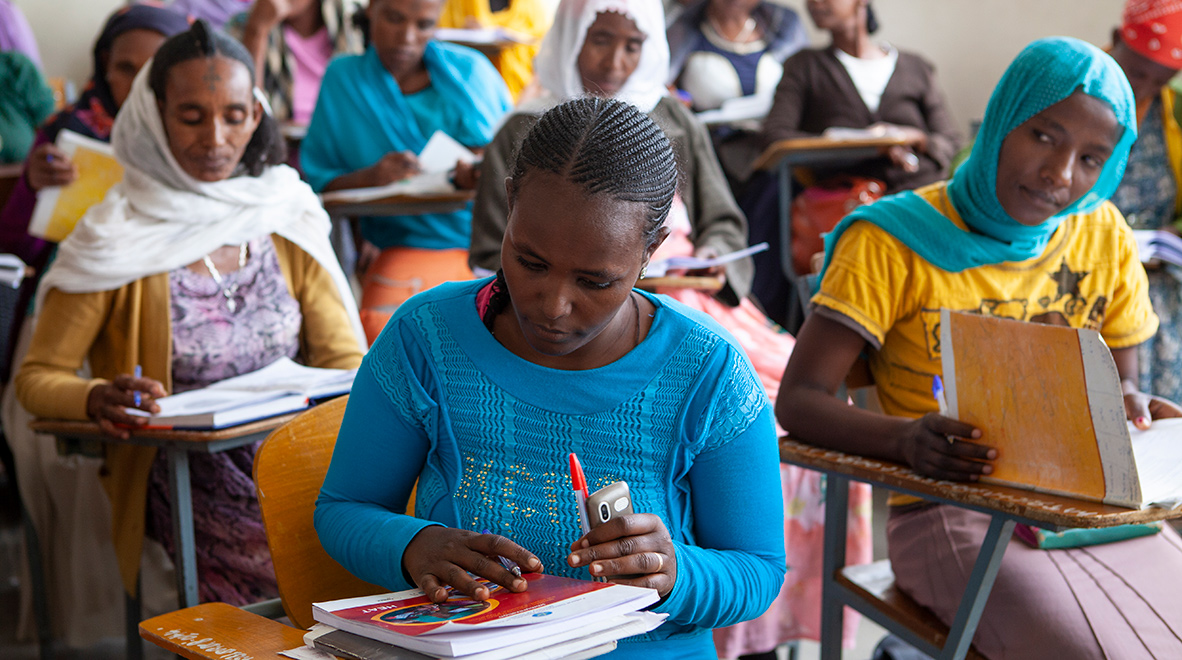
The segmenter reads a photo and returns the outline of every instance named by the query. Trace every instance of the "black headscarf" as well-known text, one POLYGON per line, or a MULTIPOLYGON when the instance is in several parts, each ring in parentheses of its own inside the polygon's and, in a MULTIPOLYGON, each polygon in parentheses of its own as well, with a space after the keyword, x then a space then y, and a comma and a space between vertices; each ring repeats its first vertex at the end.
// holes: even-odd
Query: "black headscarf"
POLYGON ((49 140, 54 140, 60 130, 67 129, 96 139, 107 140, 117 111, 105 74, 105 64, 115 39, 128 31, 139 29, 155 31, 168 38, 190 28, 187 18, 157 3, 144 3, 121 8, 110 16, 95 43, 93 51, 93 73, 89 82, 76 102, 50 119, 45 126, 49 140))

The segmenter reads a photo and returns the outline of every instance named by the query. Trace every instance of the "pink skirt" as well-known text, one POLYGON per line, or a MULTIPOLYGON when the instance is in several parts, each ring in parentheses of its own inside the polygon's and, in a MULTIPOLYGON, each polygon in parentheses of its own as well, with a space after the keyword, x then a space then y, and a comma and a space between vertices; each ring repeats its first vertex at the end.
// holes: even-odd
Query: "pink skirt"
MULTIPOLYGON (((992 660, 1067 658, 1074 660, 1182 658, 1182 540, 1171 527, 1160 534, 1120 542, 1063 550, 1038 550, 1014 538, 1009 544, 974 640, 977 649, 992 660)), ((892 513, 887 528, 889 553, 898 586, 947 623, 952 621, 988 525, 990 516, 949 505, 936 505, 904 513, 892 513)))

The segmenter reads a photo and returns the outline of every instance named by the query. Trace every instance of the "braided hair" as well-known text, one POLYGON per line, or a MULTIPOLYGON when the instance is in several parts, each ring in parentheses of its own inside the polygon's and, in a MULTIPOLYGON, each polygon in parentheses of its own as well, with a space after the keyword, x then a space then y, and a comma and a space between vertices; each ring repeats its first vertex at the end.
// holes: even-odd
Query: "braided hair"
MULTIPOLYGON (((240 62, 247 68, 253 85, 255 74, 254 60, 245 48, 239 42, 213 27, 204 19, 196 20, 189 30, 170 37, 157 51, 152 61, 148 76, 148 82, 158 102, 165 103, 165 90, 169 72, 175 65, 194 59, 206 59, 221 56, 240 62)), ((244 152, 235 174, 245 173, 258 177, 268 165, 280 164, 286 161, 286 146, 280 134, 278 124, 268 111, 264 113, 244 152)))
MULTIPOLYGON (((531 172, 540 171, 558 175, 581 187, 589 194, 606 194, 617 200, 644 204, 646 221, 642 229, 646 249, 657 240, 676 193, 679 171, 670 141, 653 120, 631 104, 612 99, 585 97, 566 102, 549 110, 531 127, 512 160, 508 186, 509 198, 513 200, 531 172)), ((500 269, 483 321, 491 331, 494 318, 510 303, 508 288, 500 269)))

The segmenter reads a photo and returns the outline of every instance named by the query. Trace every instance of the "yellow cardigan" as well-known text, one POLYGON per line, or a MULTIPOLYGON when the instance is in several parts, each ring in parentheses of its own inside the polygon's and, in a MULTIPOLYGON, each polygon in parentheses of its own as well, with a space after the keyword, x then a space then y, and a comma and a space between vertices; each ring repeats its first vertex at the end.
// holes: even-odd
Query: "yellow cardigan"
MULTIPOLYGON (((17 397, 23 406, 36 417, 87 420, 86 403, 91 388, 142 366, 144 376, 158 380, 170 392, 172 343, 169 274, 153 274, 114 290, 91 293, 66 293, 56 289, 47 292, 28 353, 15 379, 17 397), (87 358, 95 378, 87 380, 76 375, 87 358)), ((302 318, 299 356, 310 367, 351 368, 359 366, 363 353, 331 275, 310 256, 288 240, 272 234, 280 266, 290 294, 300 303, 302 318)), ((135 594, 145 526, 146 496, 150 468, 158 451, 154 448, 118 443, 105 444, 105 467, 102 479, 111 503, 114 543, 124 584, 129 594, 135 594)))
POLYGON ((1175 112, 1176 97, 1178 93, 1168 85, 1163 88, 1161 97, 1162 103, 1164 140, 1166 147, 1168 159, 1176 182, 1177 190, 1175 204, 1175 221, 1182 217, 1182 130, 1175 112))
POLYGON ((539 49, 539 43, 550 27, 551 15, 541 0, 510 0, 508 8, 495 13, 491 11, 488 0, 446 0, 440 17, 439 26, 443 28, 467 28, 467 19, 471 18, 485 28, 497 27, 514 32, 521 36, 534 39, 533 43, 508 46, 490 59, 501 74, 515 102, 522 91, 533 80, 533 61, 539 49))

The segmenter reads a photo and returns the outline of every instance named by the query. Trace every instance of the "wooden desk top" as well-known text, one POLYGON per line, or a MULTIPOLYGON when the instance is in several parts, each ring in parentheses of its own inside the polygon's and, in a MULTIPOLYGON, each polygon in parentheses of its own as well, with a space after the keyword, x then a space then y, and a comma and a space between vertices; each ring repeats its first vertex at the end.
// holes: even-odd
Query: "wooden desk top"
POLYGON ((719 277, 705 276, 669 276, 665 277, 644 278, 638 281, 635 287, 646 291, 655 291, 658 287, 689 288, 712 292, 720 290, 724 283, 719 277))
POLYGON ((20 177, 23 171, 24 165, 23 161, 16 163, 0 164, 0 179, 15 179, 20 177))
POLYGON ((357 217, 397 215, 416 215, 426 213, 447 213, 459 210, 474 199, 475 192, 470 190, 458 190, 453 192, 418 195, 398 195, 377 199, 362 201, 346 201, 332 200, 324 202, 324 207, 330 215, 357 217))
POLYGON ((212 443, 270 431, 295 418, 300 411, 226 428, 213 430, 140 429, 131 431, 131 438, 125 441, 112 438, 103 434, 97 423, 89 421, 57 420, 37 419, 28 424, 34 432, 58 436, 109 442, 124 442, 136 444, 162 445, 171 442, 198 443, 212 443))
POLYGON ((756 160, 752 166, 753 170, 768 170, 775 169, 786 155, 804 152, 839 152, 845 150, 875 150, 893 146, 909 144, 906 139, 894 136, 854 139, 835 139, 818 136, 803 138, 794 138, 777 141, 768 147, 756 160))
POLYGON ((263 617, 224 603, 215 602, 203 604, 157 616, 140 623, 139 628, 142 638, 173 653, 192 660, 226 660, 230 658, 279 658, 279 652, 303 646, 304 631, 263 617))
POLYGON ((1171 510, 1156 508, 1137 510, 992 484, 941 481, 921 476, 902 465, 825 449, 783 438, 779 441, 781 461, 825 472, 833 473, 920 497, 941 500, 975 509, 1001 513, 1036 522, 1043 526, 1092 528, 1163 520, 1182 516, 1182 507, 1171 510))

